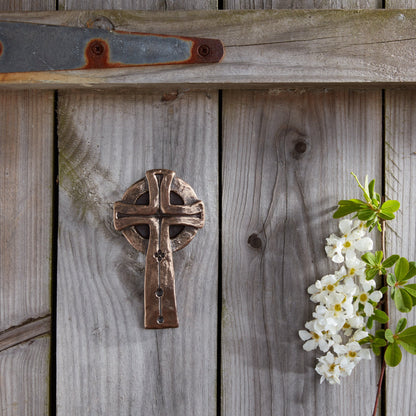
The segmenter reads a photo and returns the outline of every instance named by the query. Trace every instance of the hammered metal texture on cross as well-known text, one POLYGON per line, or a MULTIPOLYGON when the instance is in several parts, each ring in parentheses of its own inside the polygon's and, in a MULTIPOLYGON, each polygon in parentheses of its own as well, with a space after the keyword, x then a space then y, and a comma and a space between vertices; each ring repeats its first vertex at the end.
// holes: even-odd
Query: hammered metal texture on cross
POLYGON ((188 184, 175 176, 175 172, 163 169, 154 169, 146 172, 146 177, 135 183, 127 189, 121 201, 114 202, 114 226, 116 230, 121 231, 132 246, 139 251, 146 254, 145 278, 144 287, 144 327, 153 329, 178 327, 173 260, 172 253, 183 248, 192 240, 199 228, 204 226, 204 205, 202 201, 198 200, 194 191, 188 184))

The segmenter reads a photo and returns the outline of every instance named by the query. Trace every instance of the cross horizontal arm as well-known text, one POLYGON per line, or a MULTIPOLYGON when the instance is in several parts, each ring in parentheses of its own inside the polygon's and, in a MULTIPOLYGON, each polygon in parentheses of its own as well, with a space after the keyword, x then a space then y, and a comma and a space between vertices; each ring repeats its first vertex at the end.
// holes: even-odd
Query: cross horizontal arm
POLYGON ((140 224, 149 224, 152 220, 151 216, 157 213, 158 209, 152 206, 144 205, 140 205, 130 204, 119 201, 114 203, 114 225, 116 230, 119 231, 124 229, 128 227, 140 224))
POLYGON ((189 226, 197 228, 201 228, 205 225, 203 219, 193 216, 178 216, 176 217, 169 217, 163 218, 163 224, 166 225, 173 226, 171 225, 176 225, 189 226))
POLYGON ((218 38, 225 45, 225 58, 219 64, 161 66, 136 68, 28 73, 0 74, 0 88, 81 88, 130 87, 148 89, 173 87, 186 88, 271 88, 281 86, 301 86, 355 85, 368 86, 416 84, 416 67, 413 54, 416 49, 416 10, 271 10, 163 12, 123 11, 69 11, 12 14, 0 13, 0 20, 27 21, 37 23, 85 27, 88 21, 98 16, 107 17, 118 30, 218 38))
POLYGON ((187 215, 193 216, 191 215, 199 215, 197 214, 203 215, 204 209, 204 205, 202 201, 196 201, 196 202, 188 206, 184 205, 173 205, 163 206, 162 204, 161 209, 162 213, 170 215, 180 215, 184 216, 187 215))

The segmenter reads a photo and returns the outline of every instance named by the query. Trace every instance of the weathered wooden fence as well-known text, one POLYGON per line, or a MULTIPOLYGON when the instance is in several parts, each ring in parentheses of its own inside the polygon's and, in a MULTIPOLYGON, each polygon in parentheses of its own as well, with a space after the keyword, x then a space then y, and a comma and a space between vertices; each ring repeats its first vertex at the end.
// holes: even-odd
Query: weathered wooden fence
MULTIPOLYGON (((338 227, 329 217, 338 199, 357 194, 349 172, 375 177, 387 197, 403 201, 400 216, 387 231, 387 250, 416 258, 415 172, 416 91, 402 86, 416 83, 413 54, 415 12, 352 12, 345 9, 415 8, 415 2, 366 0, 288 1, 224 0, 223 9, 344 9, 338 12, 282 13, 275 12, 218 14, 215 0, 143 1, 25 0, 0 3, 1 11, 45 10, 39 14, 0 15, 0 18, 82 26, 93 16, 107 15, 119 29, 220 38, 226 43, 226 59, 214 68, 180 67, 21 75, 0 76, 0 311, 0 414, 5 415, 336 415, 371 415, 380 367, 378 359, 361 364, 341 386, 320 385, 314 369, 315 355, 305 353, 297 334, 313 310, 305 288, 332 269, 323 250, 324 238, 338 227), (206 206, 206 224, 190 246, 174 255, 180 328, 148 331, 143 328, 143 290, 144 260, 112 226, 112 203, 120 199, 125 189, 151 168, 173 169, 193 187, 206 206), (160 14, 80 11, 84 9, 201 10, 193 13, 160 14), (368 43, 352 44, 349 39, 357 32, 368 43), (274 48, 283 36, 279 53, 274 48), (371 33, 362 21, 370 22, 371 33)), ((407 355, 403 366, 388 370, 380 415, 413 415, 416 402, 414 391, 415 358, 407 355)))

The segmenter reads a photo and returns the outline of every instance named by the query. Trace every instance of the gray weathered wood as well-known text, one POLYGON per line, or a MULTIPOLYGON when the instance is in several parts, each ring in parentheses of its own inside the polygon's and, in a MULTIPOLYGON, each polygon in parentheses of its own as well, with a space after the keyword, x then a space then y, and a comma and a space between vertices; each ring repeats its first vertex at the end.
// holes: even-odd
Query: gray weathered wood
MULTIPOLYGON (((401 208, 394 221, 389 222, 386 232, 386 245, 389 254, 399 254, 413 261, 416 259, 416 241, 415 237, 416 221, 416 185, 415 181, 416 175, 416 90, 386 90, 386 198, 391 199, 398 199, 401 203, 401 208)), ((397 414, 408 415, 414 414, 416 404, 415 392, 415 380, 416 358, 403 350, 403 359, 399 366, 393 369, 387 368, 387 415, 397 414)), ((396 310, 393 301, 390 305, 391 320, 390 325, 393 331, 398 320, 405 316, 408 320, 408 326, 416 325, 416 311, 404 315, 396 310)))
POLYGON ((1 19, 19 19, 47 23, 85 26, 86 22, 98 15, 107 16, 118 29, 159 33, 190 35, 204 37, 217 37, 225 43, 226 54, 221 64, 201 65, 166 66, 101 70, 69 71, 0 75, 0 87, 19 88, 30 86, 34 88, 105 87, 165 88, 171 86, 182 88, 195 87, 222 87, 226 88, 257 87, 268 87, 280 85, 312 85, 351 84, 376 85, 405 83, 416 84, 416 69, 413 58, 413 52, 416 47, 416 10, 361 10, 357 11, 333 10, 200 11, 149 12, 105 11, 95 11, 59 12, 55 14, 35 14, 15 16, 0 15, 1 19))
MULTIPOLYGON (((48 333, 50 329, 51 235, 52 216, 53 118, 53 92, 21 91, 17 92, 1 91, 0 96, 0 299, 0 413, 5 416, 42 416, 48 414, 49 400, 49 365, 50 345, 49 336, 39 336, 48 333)), ((54 9, 54 1, 26 1, 3 1, 0 5, 0 11, 54 9)))
POLYGON ((203 93, 159 94, 158 95, 62 93, 59 102, 60 194, 60 218, 58 284, 57 401, 59 415, 214 415, 216 411, 218 228, 218 98, 217 92, 203 93), (112 203, 120 199, 127 187, 145 175, 145 171, 153 168, 167 168, 175 170, 178 176, 190 184, 206 205, 206 225, 186 248, 174 254, 179 323, 178 329, 148 330, 143 329, 143 297, 144 257, 134 250, 120 233, 114 231, 112 223, 112 203))
POLYGON ((50 333, 51 325, 51 319, 50 315, 39 319, 31 320, 19 326, 10 328, 0 333, 0 351, 2 351, 13 347, 19 344, 50 333))
POLYGON ((106 9, 119 10, 168 10, 191 10, 210 9, 217 8, 217 0, 166 0, 96 0, 59 0, 59 6, 60 10, 69 10, 73 9, 80 10, 106 9))
POLYGON ((224 0, 224 9, 312 9, 316 8, 323 9, 353 9, 379 8, 383 5, 381 0, 224 0))
POLYGON ((0 331, 20 324, 28 319, 43 316, 50 312, 51 225, 52 201, 53 109, 53 94, 46 92, 22 92, 1 92, 0 99, 0 165, 2 179, 0 183, 1 212, 0 223, 0 331))
POLYGON ((16 346, 0 353, 0 371, 1 377, 0 400, 1 416, 7 416, 25 415, 32 416, 43 416, 48 414, 49 393, 47 380, 49 379, 49 337, 45 336, 16 346))
MULTIPOLYGON (((416 119, 414 113, 416 109, 416 90, 387 90, 385 106, 386 110, 386 134, 385 141, 386 165, 385 170, 386 198, 399 200, 402 205, 394 221, 389 222, 386 232, 386 248, 389 254, 397 253, 411 260, 416 260, 415 238, 416 212, 414 208, 416 200, 415 177, 416 125, 416 119)), ((388 415, 398 414, 409 415, 413 414, 416 405, 415 392, 415 382, 416 358, 403 350, 403 359, 401 364, 394 369, 388 368, 386 374, 386 411, 388 415)), ((416 0, 386 0, 386 8, 416 8, 416 0)), ((399 318, 405 316, 396 310, 394 304, 390 301, 391 326, 393 330, 399 318)), ((416 312, 414 311, 407 315, 409 326, 416 325, 416 312)))
POLYGON ((298 332, 310 317, 314 307, 305 289, 318 278, 338 268, 325 259, 324 242, 331 232, 337 232, 337 221, 331 219, 331 212, 340 198, 356 194, 356 187, 348 172, 353 171, 362 176, 367 173, 381 180, 381 92, 329 91, 265 92, 228 92, 224 94, 223 205, 223 290, 222 369, 223 413, 233 415, 273 414, 280 415, 332 415, 371 414, 378 368, 376 360, 360 364, 350 378, 344 379, 341 388, 319 384, 319 376, 314 372, 315 354, 303 352, 298 332))
MULTIPOLYGON (((314 305, 308 301, 307 286, 323 275, 336 268, 326 260, 323 246, 328 233, 337 231, 337 221, 331 221, 330 213, 338 200, 356 192, 354 181, 348 178, 350 171, 371 172, 381 180, 381 93, 358 91, 311 91, 299 90, 295 92, 273 91, 268 92, 224 93, 224 179, 223 221, 229 228, 223 229, 224 236, 233 229, 241 230, 236 238, 223 242, 225 263, 223 291, 225 303, 223 321, 222 369, 224 394, 222 406, 225 414, 286 414, 331 415, 370 414, 376 391, 369 386, 376 383, 379 367, 376 359, 357 368, 353 376, 344 380, 340 388, 319 384, 319 377, 313 370, 316 363, 314 355, 303 351, 297 332, 311 316, 314 305), (237 160, 230 150, 238 144, 242 151, 237 160), (239 208, 239 214, 234 221, 227 213, 239 208), (375 148, 369 156, 365 151, 373 146, 366 141, 369 135, 375 148), (240 379, 239 385, 233 385, 232 379, 240 379), (233 200, 234 206, 226 207, 233 200)), ((327 6, 340 7, 336 0, 327 6)), ((234 7, 246 7, 244 2, 234 7)), ((280 1, 273 7, 283 7, 280 1)))

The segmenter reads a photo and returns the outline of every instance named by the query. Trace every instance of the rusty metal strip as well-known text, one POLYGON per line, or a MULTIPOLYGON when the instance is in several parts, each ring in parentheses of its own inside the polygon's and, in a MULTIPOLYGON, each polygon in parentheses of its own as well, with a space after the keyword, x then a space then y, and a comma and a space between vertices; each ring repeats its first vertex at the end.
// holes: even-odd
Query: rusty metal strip
POLYGON ((162 35, 156 34, 116 31, 93 28, 81 28, 2 21, 0 25, 0 73, 70 70, 114 68, 150 65, 189 64, 218 63, 223 56, 224 51, 221 41, 215 39, 162 35))

